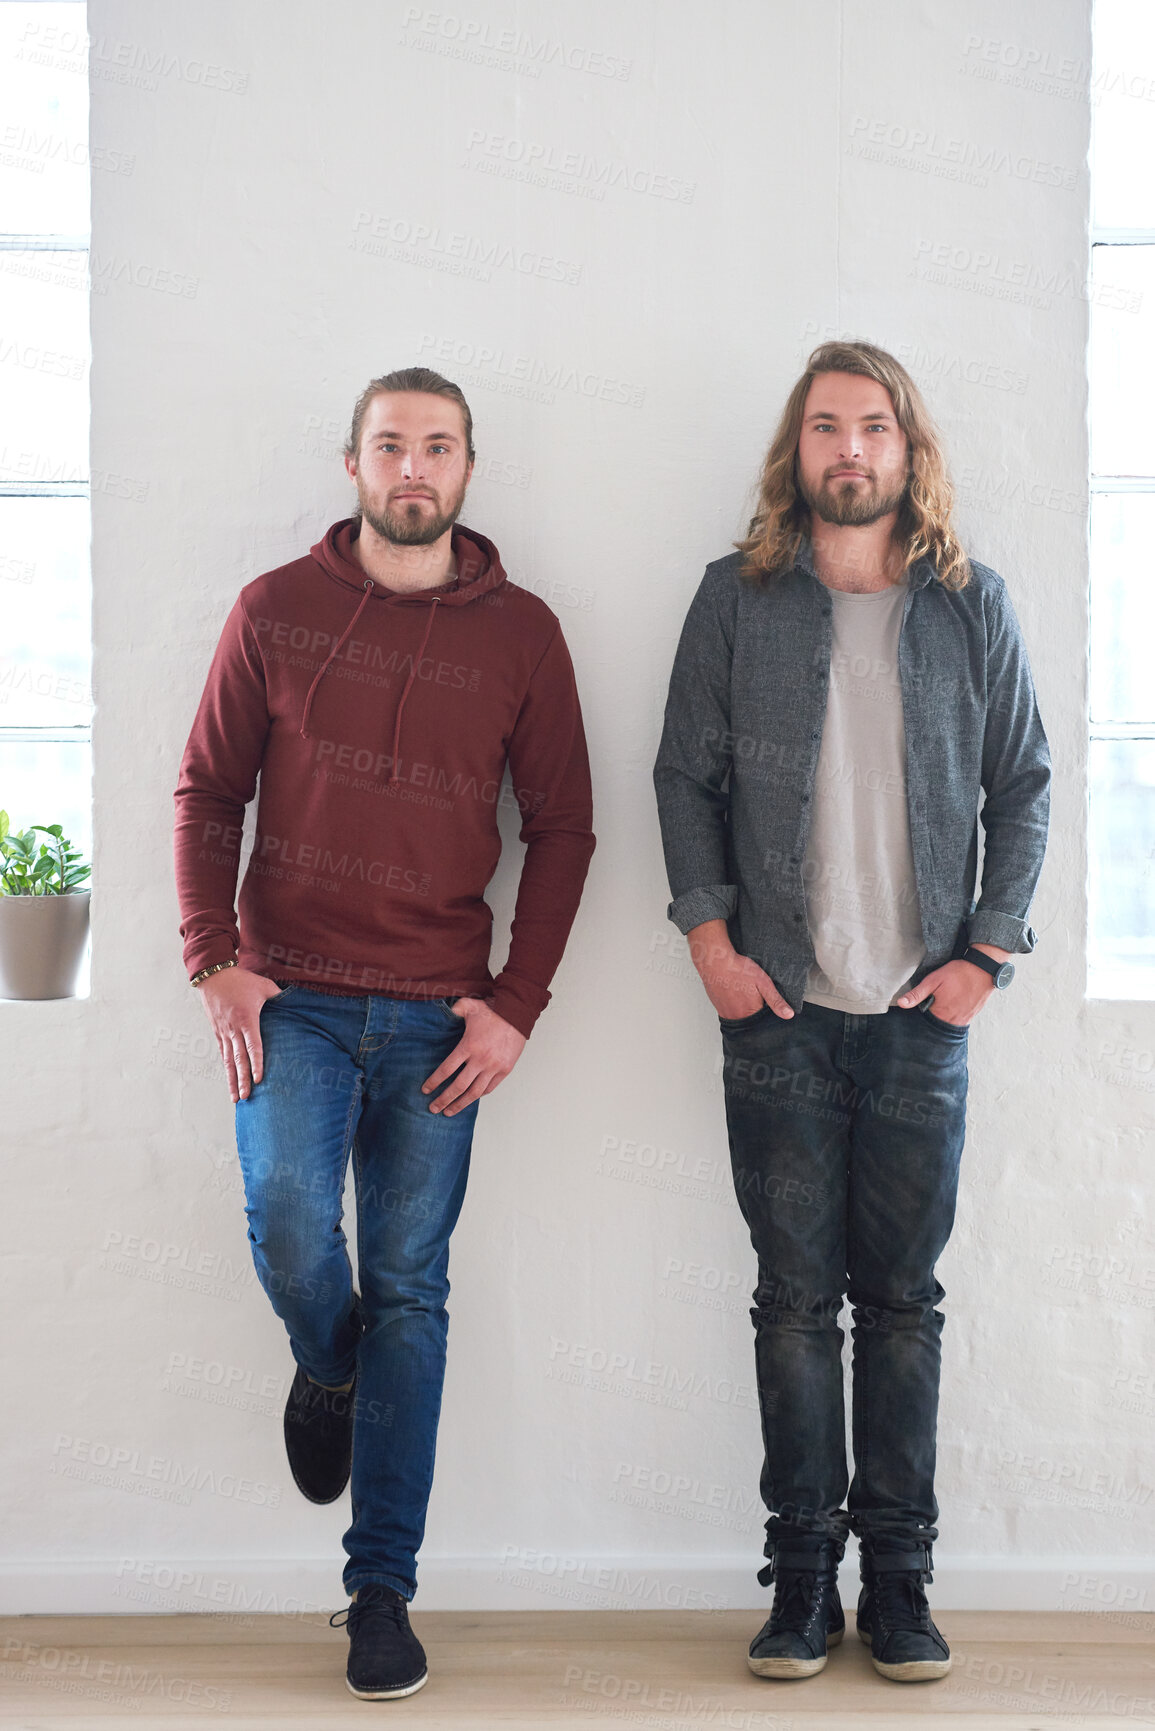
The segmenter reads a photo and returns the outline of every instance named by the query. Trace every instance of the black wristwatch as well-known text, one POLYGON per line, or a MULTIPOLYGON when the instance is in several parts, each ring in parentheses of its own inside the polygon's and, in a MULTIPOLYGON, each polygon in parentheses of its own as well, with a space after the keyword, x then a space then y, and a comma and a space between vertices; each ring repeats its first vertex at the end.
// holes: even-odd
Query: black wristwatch
POLYGON ((968 946, 961 958, 978 966, 990 975, 996 988, 1002 990, 1009 986, 1015 975, 1015 968, 1008 962, 999 962, 973 946, 968 946))

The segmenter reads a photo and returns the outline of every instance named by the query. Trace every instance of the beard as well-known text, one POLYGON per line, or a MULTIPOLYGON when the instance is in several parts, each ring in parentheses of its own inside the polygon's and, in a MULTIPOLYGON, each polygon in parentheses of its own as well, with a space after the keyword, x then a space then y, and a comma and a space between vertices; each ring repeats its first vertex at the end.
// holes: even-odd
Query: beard
POLYGON ((799 474, 798 487, 807 505, 822 521, 835 526, 868 526, 894 511, 901 505, 906 495, 908 483, 905 477, 899 487, 888 494, 880 494, 875 475, 868 473, 869 487, 859 491, 850 480, 837 484, 837 492, 825 481, 817 490, 813 488, 799 474))
MULTIPOLYGON (((466 489, 465 482, 448 505, 429 514, 425 507, 414 499, 392 507, 387 501, 381 509, 367 497, 358 476, 357 485, 361 515, 382 539, 399 546, 432 545, 456 522, 463 505, 466 489)), ((429 495, 430 503, 438 503, 429 495)))

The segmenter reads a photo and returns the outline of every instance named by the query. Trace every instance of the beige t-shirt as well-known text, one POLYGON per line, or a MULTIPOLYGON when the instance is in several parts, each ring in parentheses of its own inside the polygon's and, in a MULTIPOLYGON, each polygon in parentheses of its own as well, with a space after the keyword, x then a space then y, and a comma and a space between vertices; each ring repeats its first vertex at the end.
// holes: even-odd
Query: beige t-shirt
POLYGON ((897 650, 909 580, 905 578, 883 591, 859 594, 829 589, 833 605, 831 659, 827 707, 812 800, 812 818, 803 865, 809 929, 817 960, 809 971, 803 996, 806 1001, 858 1014, 883 1013, 908 986, 926 956, 913 866, 906 792, 904 722, 897 650))

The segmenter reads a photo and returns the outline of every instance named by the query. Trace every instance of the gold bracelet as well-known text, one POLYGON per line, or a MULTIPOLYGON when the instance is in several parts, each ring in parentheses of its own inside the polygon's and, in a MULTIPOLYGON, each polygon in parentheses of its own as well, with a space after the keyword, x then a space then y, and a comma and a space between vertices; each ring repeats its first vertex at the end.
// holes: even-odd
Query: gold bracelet
POLYGON ((209 977, 225 969, 235 967, 239 965, 235 957, 201 970, 190 979, 190 985, 194 987, 209 977))

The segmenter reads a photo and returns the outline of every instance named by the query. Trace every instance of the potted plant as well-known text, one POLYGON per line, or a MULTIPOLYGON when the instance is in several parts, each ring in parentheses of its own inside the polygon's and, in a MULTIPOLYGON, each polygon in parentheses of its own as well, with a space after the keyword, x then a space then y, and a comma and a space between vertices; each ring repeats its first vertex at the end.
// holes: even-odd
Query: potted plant
POLYGON ((79 887, 92 871, 64 836, 61 825, 34 825, 22 832, 11 831, 8 814, 0 810, 0 997, 12 999, 52 999, 72 996, 88 930, 90 890, 79 887), (49 838, 38 842, 38 835, 49 838))

